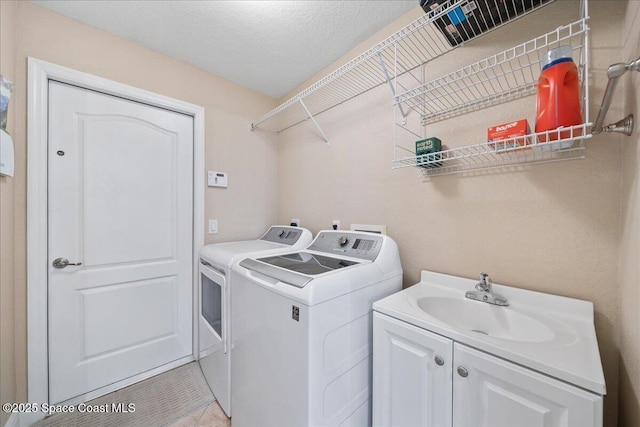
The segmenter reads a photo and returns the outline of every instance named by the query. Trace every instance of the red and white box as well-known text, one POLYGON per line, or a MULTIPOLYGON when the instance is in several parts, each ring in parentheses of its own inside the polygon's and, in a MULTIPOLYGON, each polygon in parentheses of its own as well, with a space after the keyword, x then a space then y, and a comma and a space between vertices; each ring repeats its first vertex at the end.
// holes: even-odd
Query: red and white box
POLYGON ((487 143, 491 147, 496 151, 500 151, 532 144, 530 137, 525 137, 531 133, 527 119, 522 119, 516 121, 505 123, 488 128, 487 143))

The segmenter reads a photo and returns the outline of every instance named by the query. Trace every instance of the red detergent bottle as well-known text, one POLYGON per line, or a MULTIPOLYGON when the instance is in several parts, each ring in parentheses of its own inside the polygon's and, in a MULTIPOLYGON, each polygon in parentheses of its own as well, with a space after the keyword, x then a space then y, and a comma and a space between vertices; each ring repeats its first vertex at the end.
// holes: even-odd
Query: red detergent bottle
MULTIPOLYGON (((572 58, 572 46, 561 46, 548 52, 542 62, 543 68, 538 81, 537 104, 537 112, 535 128, 535 132, 551 131, 559 128, 582 124, 582 118, 580 102, 580 95, 578 69, 572 58)), ((551 132, 547 138, 546 134, 538 137, 540 142, 557 140, 559 135, 561 139, 572 137, 571 131, 562 131, 558 132, 551 132)), ((573 137, 581 134, 582 130, 573 130, 573 137)))

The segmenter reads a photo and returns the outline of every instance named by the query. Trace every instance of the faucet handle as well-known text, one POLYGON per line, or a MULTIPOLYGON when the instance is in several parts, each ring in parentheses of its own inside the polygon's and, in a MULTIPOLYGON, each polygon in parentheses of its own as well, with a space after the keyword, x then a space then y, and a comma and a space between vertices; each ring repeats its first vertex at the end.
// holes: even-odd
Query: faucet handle
POLYGON ((492 283, 492 279, 491 278, 488 274, 484 274, 484 280, 487 287, 491 287, 492 283))
POLYGON ((487 274, 482 272, 480 275, 480 281, 475 285, 476 291, 467 291, 465 294, 465 298, 467 298, 500 306, 508 306, 509 304, 506 298, 500 295, 493 293, 491 277, 487 274))
POLYGON ((476 289, 483 291, 488 291, 490 290, 492 285, 492 281, 491 277, 487 274, 481 271, 480 276, 480 282, 476 285, 476 289))

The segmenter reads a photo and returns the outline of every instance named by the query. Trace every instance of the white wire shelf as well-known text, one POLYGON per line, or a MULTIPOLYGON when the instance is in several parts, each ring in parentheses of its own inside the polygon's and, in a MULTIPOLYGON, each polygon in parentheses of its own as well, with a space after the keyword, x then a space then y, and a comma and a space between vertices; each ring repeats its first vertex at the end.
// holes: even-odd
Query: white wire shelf
POLYGON ((486 143, 477 144, 443 150, 439 152, 397 159, 393 161, 393 169, 409 167, 419 167, 425 176, 429 177, 434 176, 467 173, 483 170, 514 168, 518 168, 528 164, 544 163, 583 158, 584 141, 592 137, 589 131, 592 123, 585 123, 579 125, 541 132, 495 142, 493 146, 486 143), (523 141, 527 141, 527 145, 520 145, 523 141))
MULTIPOLYGON (((487 170, 519 170, 526 165, 584 158, 584 141, 591 138, 589 110, 588 9, 587 0, 580 2, 579 19, 521 44, 434 79, 424 77, 427 72, 434 72, 433 67, 423 69, 422 81, 413 87, 396 93, 394 100, 395 111, 394 152, 393 168, 418 167, 425 177, 444 175, 476 173, 487 170), (415 156, 415 141, 430 135, 429 127, 432 123, 535 94, 541 70, 541 60, 549 50, 566 45, 571 46, 579 74, 580 96, 583 124, 504 140, 494 146, 484 143, 446 149, 437 153, 415 156)), ((406 76, 395 75, 395 82, 400 86, 399 80, 406 81, 406 76)), ((532 102, 531 114, 535 111, 535 102, 532 102)))
MULTIPOLYGON (((454 46, 438 27, 461 7, 468 7, 468 0, 446 0, 440 8, 417 19, 392 35, 318 81, 253 122, 251 128, 264 128, 278 132, 285 130, 364 93, 384 83, 390 83, 393 78, 411 71, 450 51, 463 44, 554 1, 550 0, 484 0, 480 1, 489 9, 499 11, 491 14, 479 15, 467 20, 468 26, 460 29, 463 40, 454 46), (292 108, 298 104, 300 108, 292 108)), ((395 86, 391 85, 395 95, 395 86)))
MULTIPOLYGON (((541 72, 540 59, 548 50, 561 45, 572 45, 574 57, 584 59, 584 36, 588 28, 584 18, 531 40, 421 85, 414 89, 398 94, 395 98, 395 104, 405 106, 417 112, 421 117, 423 125, 446 119, 536 93, 538 78, 541 72)), ((582 72, 584 64, 579 62, 578 67, 582 72)))

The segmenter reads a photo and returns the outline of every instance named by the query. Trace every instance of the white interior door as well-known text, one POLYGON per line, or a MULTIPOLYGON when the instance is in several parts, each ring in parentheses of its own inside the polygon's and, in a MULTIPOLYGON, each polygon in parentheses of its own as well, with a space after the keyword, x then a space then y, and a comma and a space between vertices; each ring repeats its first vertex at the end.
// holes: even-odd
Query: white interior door
POLYGON ((109 95, 61 83, 49 81, 48 231, 49 272, 48 277, 49 394, 50 403, 62 402, 192 354, 193 117, 109 95), (54 268, 54 260, 65 258, 70 264, 62 268, 54 268))

